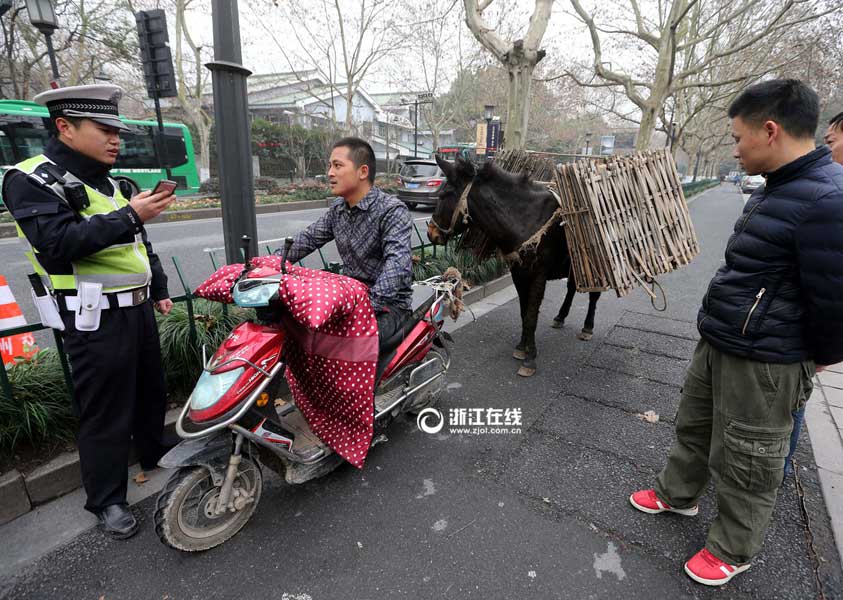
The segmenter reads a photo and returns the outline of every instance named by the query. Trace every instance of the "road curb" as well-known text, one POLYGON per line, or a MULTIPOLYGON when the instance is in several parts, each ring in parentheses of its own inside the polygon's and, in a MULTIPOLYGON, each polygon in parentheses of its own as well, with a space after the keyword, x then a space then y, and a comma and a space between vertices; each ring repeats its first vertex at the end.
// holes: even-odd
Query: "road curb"
MULTIPOLYGON (((25 476, 14 470, 0 476, 0 525, 7 523, 37 507, 77 489, 82 485, 78 453, 74 451, 61 454, 25 476)), ((494 293, 511 285, 510 277, 508 274, 489 282, 475 287, 465 294, 463 299, 466 305, 478 302, 494 293)), ((175 436, 175 423, 182 406, 168 411, 165 421, 165 439, 175 436)), ((130 466, 137 461, 133 452, 130 456, 130 466)))
MULTIPOLYGON (((152 224, 189 221, 216 218, 220 218, 222 214, 221 207, 167 211, 152 219, 147 223, 152 224)), ((329 197, 321 200, 295 201, 283 203, 267 204, 256 204, 256 214, 263 214, 327 208, 333 201, 335 197, 329 197)), ((17 237, 15 223, 0 223, 0 239, 17 237)))

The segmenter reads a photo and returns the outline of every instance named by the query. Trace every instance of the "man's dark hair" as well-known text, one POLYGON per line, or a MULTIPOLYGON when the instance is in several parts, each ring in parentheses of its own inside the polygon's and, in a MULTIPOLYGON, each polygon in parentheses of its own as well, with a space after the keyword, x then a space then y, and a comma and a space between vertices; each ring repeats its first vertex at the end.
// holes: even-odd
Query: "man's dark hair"
POLYGON ((775 121, 790 135, 797 138, 813 138, 819 122, 819 98, 815 91, 801 81, 793 79, 778 79, 763 82, 749 87, 740 94, 731 104, 728 111, 729 118, 739 117, 746 122, 759 125, 768 120, 775 121))
POLYGON ((840 112, 829 120, 829 126, 833 129, 838 129, 843 131, 843 112, 840 112))
POLYGON ((52 134, 56 137, 58 137, 59 133, 56 123, 56 119, 60 118, 64 119, 70 123, 75 127, 78 128, 85 117, 58 116, 58 117, 50 117, 50 123, 52 127, 52 134))
POLYGON ((339 140, 333 145, 332 150, 341 147, 347 147, 349 150, 349 155, 356 168, 360 168, 364 164, 368 166, 368 179, 371 184, 375 183, 376 161, 375 154, 371 146, 365 141, 356 137, 344 137, 339 140))

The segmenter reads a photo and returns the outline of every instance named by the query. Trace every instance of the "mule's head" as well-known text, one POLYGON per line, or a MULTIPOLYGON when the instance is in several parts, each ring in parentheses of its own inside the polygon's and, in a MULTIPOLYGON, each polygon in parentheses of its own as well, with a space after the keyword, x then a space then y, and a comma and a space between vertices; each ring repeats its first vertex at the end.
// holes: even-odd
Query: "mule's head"
POLYGON ((458 156, 453 164, 437 155, 435 159, 440 168, 446 176, 446 180, 439 192, 438 202, 428 223, 428 238, 435 245, 445 245, 450 237, 462 233, 467 227, 462 218, 454 219, 454 214, 457 209, 461 194, 472 181, 475 175, 475 168, 472 163, 458 156))

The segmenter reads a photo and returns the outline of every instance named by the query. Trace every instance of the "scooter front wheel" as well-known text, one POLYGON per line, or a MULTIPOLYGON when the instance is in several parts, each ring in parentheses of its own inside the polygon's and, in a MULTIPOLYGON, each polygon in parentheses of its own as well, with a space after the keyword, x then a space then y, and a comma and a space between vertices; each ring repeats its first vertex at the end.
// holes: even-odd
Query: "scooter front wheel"
POLYGON ((155 530, 163 544, 182 551, 191 552, 208 550, 225 542, 237 533, 251 517, 259 501, 262 489, 262 475, 258 464, 247 456, 243 456, 236 477, 229 507, 223 512, 217 511, 220 487, 215 485, 209 471, 203 467, 183 467, 172 475, 158 497, 154 514, 155 530))

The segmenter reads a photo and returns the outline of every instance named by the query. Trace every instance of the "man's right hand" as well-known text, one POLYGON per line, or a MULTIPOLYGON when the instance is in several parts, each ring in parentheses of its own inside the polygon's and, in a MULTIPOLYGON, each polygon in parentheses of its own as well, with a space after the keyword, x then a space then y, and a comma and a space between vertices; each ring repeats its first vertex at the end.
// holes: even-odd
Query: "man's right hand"
POLYGON ((148 190, 135 195, 128 203, 137 214, 141 221, 146 222, 162 213, 175 199, 175 194, 165 191, 154 194, 148 190))

